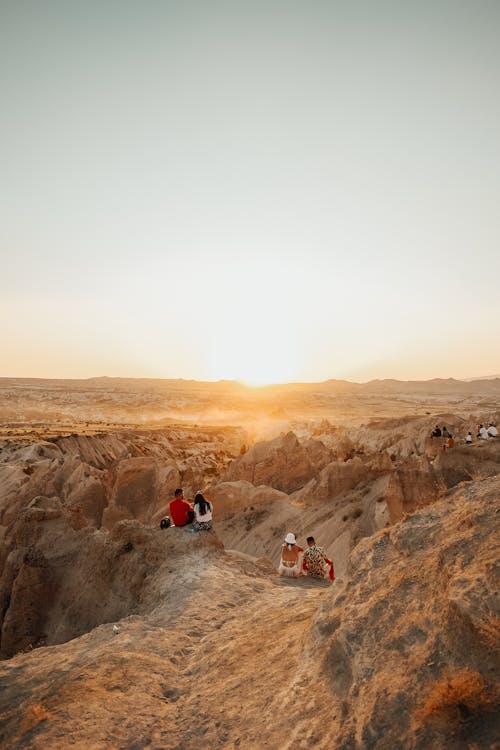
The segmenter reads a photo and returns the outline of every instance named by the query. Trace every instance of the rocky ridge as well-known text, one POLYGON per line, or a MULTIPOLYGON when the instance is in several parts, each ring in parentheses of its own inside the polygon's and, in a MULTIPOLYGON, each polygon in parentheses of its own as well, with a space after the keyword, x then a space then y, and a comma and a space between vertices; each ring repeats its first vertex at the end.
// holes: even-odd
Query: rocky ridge
MULTIPOLYGON (((122 520, 136 520, 155 528, 166 511, 175 486, 183 485, 189 493, 212 482, 207 489, 216 509, 217 533, 225 546, 255 556, 266 556, 275 564, 280 541, 291 528, 301 539, 312 532, 335 561, 338 576, 346 573, 349 554, 362 538, 370 536, 413 511, 432 502, 462 482, 498 474, 500 463, 500 440, 493 440, 444 451, 441 442, 427 440, 428 424, 416 434, 414 423, 401 421, 399 439, 392 420, 387 428, 393 441, 388 447, 382 425, 377 425, 378 442, 363 441, 367 429, 345 431, 326 424, 299 439, 293 432, 259 443, 240 456, 241 430, 175 430, 112 433, 93 436, 72 435, 40 442, 6 441, 0 453, 0 654, 10 656, 21 648, 46 643, 60 630, 39 613, 55 606, 54 620, 64 619, 56 599, 61 597, 60 587, 76 554, 67 547, 84 530, 90 546, 96 541, 95 530, 112 532, 122 520), (47 570, 45 550, 35 550, 38 531, 37 519, 58 519, 60 530, 51 543, 64 551, 54 573, 47 570), (410 437, 413 445, 421 444, 424 454, 404 456, 394 450, 394 438, 406 446, 410 437), (29 624, 22 594, 35 582, 37 595, 32 594, 29 624)), ((72 619, 85 623, 79 614, 72 619)), ((58 557, 49 549, 49 558, 58 557)))
MULTIPOLYGON (((497 664, 493 659, 499 620, 495 535, 498 531, 500 439, 445 449, 442 441, 428 438, 435 421, 445 422, 456 435, 465 427, 460 418, 447 413, 438 420, 434 416, 380 420, 348 429, 328 422, 296 424, 296 430, 246 448, 247 434, 239 428, 170 427, 159 430, 127 430, 4 441, 0 447, 0 643, 3 662, 0 669, 0 743, 13 748, 59 748, 68 735, 74 747, 174 750, 213 747, 332 748, 346 750, 401 747, 464 750, 494 747, 497 664), (277 580, 275 571, 281 538, 291 529, 302 539, 312 532, 334 560, 337 577, 332 589, 327 582, 277 580), (216 534, 191 535, 186 529, 158 529, 173 489, 180 484, 190 493, 203 486, 216 506, 216 534), (220 706, 218 719, 200 706, 220 706), (270 726, 260 726, 262 714, 274 716, 270 726), (190 717, 201 714, 194 728, 190 717)), ((476 413, 466 423, 487 420, 476 413)))
MULTIPOLYGON (((269 562, 224 550, 213 533, 193 535, 183 529, 147 529, 137 521, 119 522, 107 542, 94 538, 92 555, 72 558, 73 588, 83 585, 105 599, 113 591, 118 599, 127 598, 127 586, 133 592, 122 613, 115 611, 113 620, 69 641, 16 656, 0 664, 0 742, 13 750, 59 748, 64 741, 76 748, 150 748, 154 750, 200 750, 207 747, 341 750, 402 749, 466 750, 496 747, 499 666, 493 655, 498 644, 498 561, 495 554, 500 520, 500 480, 498 476, 462 484, 439 500, 359 543, 351 555, 346 575, 331 586, 323 582, 278 580, 269 562)), ((50 540, 60 527, 60 518, 26 518, 21 524, 38 525, 41 530, 35 549, 55 549, 50 540)), ((86 529, 74 532, 86 549, 91 536, 109 536, 109 532, 86 529)))

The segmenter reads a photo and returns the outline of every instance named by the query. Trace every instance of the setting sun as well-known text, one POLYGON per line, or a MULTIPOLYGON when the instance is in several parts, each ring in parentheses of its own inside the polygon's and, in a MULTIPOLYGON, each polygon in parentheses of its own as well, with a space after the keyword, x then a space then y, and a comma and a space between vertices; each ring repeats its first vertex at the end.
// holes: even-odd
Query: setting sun
POLYGON ((273 331, 268 328, 267 335, 264 328, 258 329, 262 335, 256 336, 248 326, 239 328, 240 339, 229 338, 232 342, 230 346, 226 346, 224 341, 214 345, 208 356, 210 379, 228 379, 237 380, 251 386, 260 386, 269 384, 290 382, 297 379, 297 358, 296 345, 289 334, 277 339, 273 331))
POLYGON ((233 379, 252 384, 330 379, 471 377, 500 371, 497 322, 500 318, 497 130, 484 124, 498 122, 496 26, 478 14, 478 34, 464 50, 460 14, 449 17, 446 57, 438 36, 420 35, 421 27, 377 14, 366 23, 345 4, 326 3, 315 13, 269 9, 266 25, 251 3, 243 13, 235 3, 224 22, 213 4, 161 4, 145 14, 137 5, 117 35, 112 12, 97 15, 83 3, 67 13, 14 3, 2 19, 4 86, 5 119, 3 257, 0 285, 0 315, 10 323, 0 331, 1 375, 64 377, 119 376, 208 380, 233 379), (408 40, 393 49, 386 42, 385 23, 408 40), (425 50, 425 66, 416 64, 415 50, 425 50))

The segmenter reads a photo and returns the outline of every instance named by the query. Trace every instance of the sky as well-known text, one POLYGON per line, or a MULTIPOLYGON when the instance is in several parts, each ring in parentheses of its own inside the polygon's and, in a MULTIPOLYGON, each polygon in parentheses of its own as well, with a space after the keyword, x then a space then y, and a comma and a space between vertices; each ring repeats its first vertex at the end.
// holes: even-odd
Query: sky
POLYGON ((500 4, 495 0, 364 1, 222 0, 61 1, 0 0, 0 377, 72 377, 108 376, 242 380, 248 383, 386 378, 411 379, 483 376, 500 372, 500 4))

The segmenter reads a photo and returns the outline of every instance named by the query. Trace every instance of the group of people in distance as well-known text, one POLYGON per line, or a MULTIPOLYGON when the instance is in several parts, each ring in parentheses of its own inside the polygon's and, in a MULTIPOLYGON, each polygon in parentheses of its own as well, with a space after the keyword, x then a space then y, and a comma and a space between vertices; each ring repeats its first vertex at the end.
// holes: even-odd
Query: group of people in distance
POLYGON ((289 532, 286 536, 281 548, 281 556, 278 571, 279 575, 297 578, 302 575, 306 575, 313 578, 323 579, 328 575, 330 580, 334 581, 334 571, 333 562, 327 558, 322 547, 316 544, 314 537, 311 536, 307 537, 307 547, 305 550, 297 544, 295 534, 289 532))
POLYGON ((444 438, 443 445, 443 449, 450 448, 454 447, 455 443, 453 436, 446 427, 444 424, 441 430, 440 425, 436 425, 434 430, 431 433, 431 438, 444 438))
MULTIPOLYGON (((437 424, 431 434, 431 438, 444 438, 443 449, 454 447, 455 441, 453 437, 446 427, 446 426, 441 427, 437 424)), ((496 426, 491 422, 490 422, 487 429, 483 424, 478 424, 477 439, 488 439, 499 436, 496 426)), ((474 441, 470 429, 465 438, 465 443, 470 444, 474 441)))
MULTIPOLYGON (((483 424, 479 424, 478 426, 477 439, 487 439, 498 436, 498 432, 496 427, 491 421, 486 429, 483 424)), ((468 435, 471 435, 470 431, 468 435)))
POLYGON ((194 531, 210 530, 212 528, 213 512, 213 505, 205 498, 201 492, 195 493, 194 504, 184 499, 183 489, 179 488, 175 490, 174 499, 170 502, 169 507, 171 523, 176 526, 186 526, 191 525, 194 531))

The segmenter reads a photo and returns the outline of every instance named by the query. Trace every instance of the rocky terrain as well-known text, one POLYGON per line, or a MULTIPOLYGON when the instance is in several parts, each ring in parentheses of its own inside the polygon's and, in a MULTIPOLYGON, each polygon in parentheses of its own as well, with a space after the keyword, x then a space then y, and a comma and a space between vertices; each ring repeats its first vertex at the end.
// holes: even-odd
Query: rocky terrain
POLYGON ((491 402, 487 386, 485 398, 475 396, 474 411, 454 410, 396 414, 367 420, 295 419, 285 424, 278 418, 274 436, 254 442, 247 426, 168 423, 152 426, 75 424, 69 435, 60 423, 32 427, 5 425, 0 450, 0 655, 0 746, 12 748, 103 748, 173 750, 207 748, 333 748, 340 750, 423 748, 478 750, 498 747, 498 533, 500 506, 500 438, 464 445, 463 436, 480 422, 500 421, 499 405, 491 402), (302 544, 311 532, 335 562, 336 581, 287 580, 275 576, 281 540, 292 529, 302 544), (191 495, 201 487, 215 504, 215 531, 193 535, 188 529, 158 528, 176 486, 191 495), (436 423, 446 424, 458 439, 453 449, 428 436, 436 423))
POLYGON ((60 571, 56 597, 47 589, 44 601, 52 603, 49 626, 60 644, 20 654, 0 664, 0 742, 8 748, 202 748, 382 748, 494 748, 498 729, 498 568, 497 551, 500 481, 497 477, 473 482, 360 543, 352 554, 346 575, 333 583, 278 580, 271 563, 224 550, 214 533, 193 535, 183 529, 155 530, 134 521, 120 521, 111 533, 69 527, 69 519, 25 512, 18 521, 19 548, 32 555, 24 558, 25 622, 33 621, 30 594, 48 582, 49 571, 60 571), (75 625, 86 633, 66 641, 75 625))

